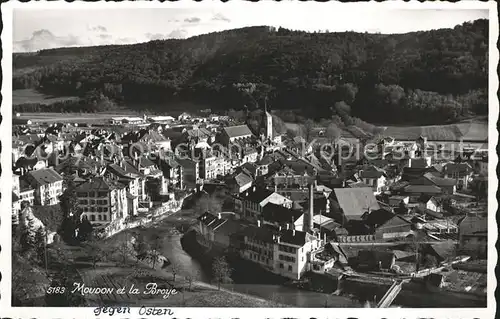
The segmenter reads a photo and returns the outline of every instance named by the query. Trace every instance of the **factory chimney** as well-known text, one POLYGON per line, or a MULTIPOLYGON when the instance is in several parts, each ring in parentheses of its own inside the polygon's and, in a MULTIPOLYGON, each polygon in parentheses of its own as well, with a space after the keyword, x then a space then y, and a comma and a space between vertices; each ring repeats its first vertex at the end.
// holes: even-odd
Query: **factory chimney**
POLYGON ((308 222, 308 231, 312 231, 313 227, 314 206, 314 184, 310 184, 309 187, 309 203, 308 222))

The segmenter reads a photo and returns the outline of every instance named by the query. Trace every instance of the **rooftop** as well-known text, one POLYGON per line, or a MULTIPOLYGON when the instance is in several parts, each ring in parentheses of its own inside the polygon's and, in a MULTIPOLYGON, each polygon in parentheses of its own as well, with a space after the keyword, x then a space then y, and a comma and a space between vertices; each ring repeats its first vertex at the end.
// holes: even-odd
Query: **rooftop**
POLYGON ((337 200, 341 209, 346 217, 361 217, 366 211, 370 210, 374 210, 381 209, 375 197, 371 188, 335 188, 334 191, 337 200))
POLYGON ((247 125, 236 125, 238 126, 233 126, 225 127, 223 128, 228 137, 233 138, 244 136, 252 135, 252 133, 248 127, 247 125))
POLYGON ((54 169, 50 168, 42 168, 37 170, 31 171, 27 174, 29 175, 33 178, 38 186, 40 186, 57 182, 63 180, 62 176, 57 173, 54 169))

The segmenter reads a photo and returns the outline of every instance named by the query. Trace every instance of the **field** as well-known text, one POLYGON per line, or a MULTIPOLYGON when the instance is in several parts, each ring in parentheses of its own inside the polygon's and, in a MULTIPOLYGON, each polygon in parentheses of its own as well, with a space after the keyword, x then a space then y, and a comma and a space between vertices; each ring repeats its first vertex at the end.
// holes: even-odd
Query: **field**
MULTIPOLYGON (((424 126, 379 126, 384 129, 381 134, 385 136, 390 136, 398 140, 415 140, 420 136, 427 137, 428 140, 441 141, 458 141, 462 139, 469 142, 485 142, 488 138, 488 125, 487 120, 477 120, 453 124, 424 126)), ((359 137, 352 127, 348 130, 342 130, 342 137, 349 138, 354 136, 359 137)), ((286 122, 287 129, 289 129, 297 131, 299 124, 286 122)), ((315 127, 313 135, 315 135, 324 128, 315 127)))
POLYGON ((468 141, 484 141, 488 139, 488 124, 486 123, 463 122, 455 124, 427 126, 409 126, 405 127, 395 126, 389 126, 381 133, 384 135, 390 136, 396 139, 409 140, 414 140, 420 136, 427 137, 428 140, 451 141, 457 141, 461 139, 468 141))
POLYGON ((14 90, 12 93, 12 105, 14 106, 23 104, 38 103, 42 104, 49 105, 53 103, 65 101, 70 100, 77 100, 80 98, 71 96, 61 97, 57 97, 40 93, 35 90, 31 89, 23 89, 19 90, 14 90))
POLYGON ((51 123, 56 122, 69 123, 67 122, 76 123, 93 123, 93 124, 106 122, 113 117, 134 116, 138 115, 127 113, 128 114, 118 113, 31 113, 25 112, 27 113, 20 113, 20 116, 15 116, 15 119, 22 120, 30 120, 34 123, 51 123))

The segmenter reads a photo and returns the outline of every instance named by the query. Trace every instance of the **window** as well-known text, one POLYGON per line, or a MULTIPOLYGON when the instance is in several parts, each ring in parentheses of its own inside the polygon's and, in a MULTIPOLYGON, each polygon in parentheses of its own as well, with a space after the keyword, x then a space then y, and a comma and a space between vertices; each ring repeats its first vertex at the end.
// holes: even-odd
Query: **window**
POLYGON ((279 266, 280 269, 284 269, 284 264, 282 263, 280 263, 279 266))
POLYGON ((107 215, 103 215, 103 220, 106 221, 107 219, 107 215))
POLYGON ((292 272, 292 267, 290 264, 288 267, 288 271, 291 272, 292 272))
POLYGON ((98 215, 98 220, 101 221, 102 220, 102 216, 100 215, 98 215))
POLYGON ((90 205, 95 205, 96 203, 97 202, 93 199, 90 200, 90 205))
POLYGON ((89 217, 91 217, 91 221, 95 221, 96 219, 95 215, 93 214, 89 217))

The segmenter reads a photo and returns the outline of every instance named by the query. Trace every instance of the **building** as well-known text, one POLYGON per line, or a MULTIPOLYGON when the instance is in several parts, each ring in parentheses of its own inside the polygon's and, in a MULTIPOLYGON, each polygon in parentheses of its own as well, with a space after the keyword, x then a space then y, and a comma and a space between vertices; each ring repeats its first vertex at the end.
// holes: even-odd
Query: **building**
POLYGON ((437 186, 433 185, 409 185, 404 187, 404 193, 411 195, 417 196, 422 195, 440 195, 443 193, 441 188, 437 186))
POLYGON ((253 262, 259 265, 265 269, 274 272, 276 254, 275 253, 275 234, 272 229, 258 225, 252 225, 243 229, 242 233, 243 241, 242 249, 240 251, 240 256, 245 259, 253 262))
POLYGON ((28 202, 32 207, 35 203, 35 188, 33 188, 23 177, 19 182, 19 197, 21 202, 28 202))
POLYGON ((267 107, 266 106, 265 115, 265 135, 266 139, 271 140, 273 139, 273 119, 271 114, 267 111, 267 107))
POLYGON ((247 125, 238 125, 236 126, 232 126, 224 127, 222 133, 221 137, 221 141, 226 145, 228 145, 237 141, 247 140, 251 138, 253 135, 251 131, 247 125))
MULTIPOLYGON (((126 213, 130 216, 136 216, 139 211, 139 201, 143 202, 146 198, 145 185, 146 177, 142 174, 133 166, 125 160, 121 160, 120 165, 116 164, 112 164, 108 165, 104 175, 110 179, 117 181, 126 186, 127 195, 126 193, 128 212, 126 213)), ((140 207, 148 209, 152 206, 146 203, 146 207, 140 207)), ((146 210, 140 209, 146 211, 146 210)))
POLYGON ((182 158, 177 158, 176 160, 182 168, 182 183, 184 187, 188 189, 195 189, 200 180, 200 173, 199 164, 197 161, 186 158, 180 159, 182 158))
POLYGON ((413 233, 412 230, 412 226, 411 222, 402 217, 398 215, 392 215, 394 216, 381 225, 377 226, 375 230, 375 238, 380 239, 385 239, 383 240, 398 238, 404 238, 409 235, 413 233))
POLYGON ((394 253, 387 251, 365 250, 359 250, 357 258, 357 268, 367 270, 390 270, 394 266, 396 261, 396 257, 394 253))
POLYGON ((18 195, 14 192, 12 192, 12 213, 13 219, 17 219, 21 210, 21 201, 18 195))
POLYGON ((242 172, 234 174, 233 175, 226 178, 226 184, 230 189, 231 192, 237 194, 241 193, 247 190, 252 186, 253 182, 253 178, 247 173, 242 171, 242 172))
POLYGON ((44 206, 45 205, 56 205, 59 201, 59 197, 63 191, 63 180, 62 176, 57 173, 54 169, 50 168, 43 168, 26 173, 26 180, 34 189, 34 200, 35 204, 44 206))
POLYGON ((191 115, 185 112, 184 112, 178 116, 178 121, 182 121, 180 122, 185 121, 191 119, 191 115))
POLYGON ((389 205, 392 207, 398 207, 402 205, 402 202, 404 205, 408 205, 410 197, 409 196, 401 195, 395 195, 389 197, 389 205))
POLYGON ((223 218, 221 212, 216 216, 208 212, 207 212, 198 217, 200 235, 204 238, 204 242, 209 245, 214 245, 218 248, 224 250, 234 248, 241 248, 236 237, 240 234, 242 226, 239 222, 231 218, 223 218))
POLYGON ((237 201, 241 203, 241 207, 235 212, 241 215, 241 217, 253 222, 257 222, 257 221, 262 219, 263 210, 265 206, 269 203, 273 203, 279 205, 291 208, 293 202, 289 199, 279 194, 269 190, 262 188, 258 188, 254 186, 253 187, 240 194, 235 196, 237 201))
POLYGON ((443 166, 443 170, 442 172, 444 177, 450 179, 455 180, 458 189, 463 189, 461 188, 468 189, 469 187, 469 183, 472 178, 473 170, 471 166, 467 163, 448 163, 443 166))
POLYGON ((275 238, 276 242, 275 245, 277 249, 274 250, 274 257, 275 263, 274 268, 274 272, 285 277, 296 280, 300 280, 302 276, 308 269, 311 253, 322 248, 322 241, 318 238, 310 233, 297 230, 282 230, 275 238))
POLYGON ((154 117, 149 117, 149 121, 153 122, 154 123, 170 123, 176 120, 175 119, 175 118, 171 116, 152 116, 154 117))
MULTIPOLYGON (((125 117, 121 119, 121 124, 136 125, 144 123, 144 118, 138 117, 125 117)), ((114 118, 113 120, 114 122, 116 118, 114 118)))
POLYGON ((375 194, 380 194, 384 189, 386 185, 387 180, 387 176, 384 170, 378 168, 374 166, 370 166, 368 169, 364 169, 359 171, 358 176, 365 184, 370 186, 375 194))
POLYGON ((418 201, 419 205, 418 206, 422 209, 426 209, 431 210, 435 212, 441 212, 441 205, 439 201, 433 196, 424 194, 420 197, 418 201))
POLYGON ((429 156, 427 157, 409 158, 408 161, 408 167, 413 168, 426 168, 431 166, 432 162, 432 158, 429 156))
POLYGON ((336 213, 340 215, 340 221, 348 220, 360 220, 362 216, 367 212, 380 209, 379 204, 374 195, 372 188, 335 188, 333 191, 334 199, 338 204, 339 211, 332 213, 336 213))
POLYGON ((272 203, 269 203, 263 207, 262 220, 263 223, 284 229, 290 229, 303 230, 304 224, 304 214, 303 210, 295 209, 272 203))
POLYGON ((472 256, 476 258, 485 259, 487 256, 487 249, 488 251, 487 242, 487 217, 470 215, 465 216, 459 224, 459 250, 472 256))
POLYGON ((477 172, 479 174, 482 176, 488 176, 488 159, 486 158, 482 158, 482 159, 476 162, 477 172))
POLYGON ((277 231, 262 225, 246 227, 243 231, 244 244, 239 253, 243 258, 253 262, 270 271, 287 278, 299 280, 308 269, 311 253, 321 248, 322 241, 309 233, 291 229, 287 230, 277 231))
POLYGON ((79 204, 83 211, 82 219, 85 215, 92 224, 106 224, 120 219, 123 220, 128 216, 128 206, 126 185, 121 183, 100 177, 95 177, 77 186, 75 189, 79 204))
POLYGON ((200 159, 199 163, 200 177, 205 180, 210 180, 218 178, 220 176, 224 176, 230 172, 231 168, 230 162, 222 155, 208 154, 200 159))
POLYGON ((163 175, 168 179, 169 185, 174 188, 178 188, 183 189, 183 183, 182 175, 183 177, 182 166, 172 157, 168 157, 161 160, 159 165, 161 170, 163 171, 163 175))

